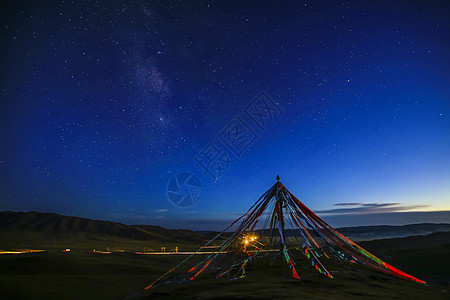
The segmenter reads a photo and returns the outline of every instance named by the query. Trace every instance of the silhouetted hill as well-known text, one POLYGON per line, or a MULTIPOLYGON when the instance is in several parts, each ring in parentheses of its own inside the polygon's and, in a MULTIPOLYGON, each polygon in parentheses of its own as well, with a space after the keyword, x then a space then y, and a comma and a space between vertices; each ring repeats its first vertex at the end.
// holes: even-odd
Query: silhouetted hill
MULTIPOLYGON (((371 226, 345 227, 337 228, 338 231, 351 239, 355 241, 362 241, 378 239, 424 235, 436 232, 450 232, 450 224, 443 224, 424 223, 420 224, 413 224, 401 226, 391 226, 387 225, 371 226)), ((296 230, 286 229, 284 233, 288 236, 298 236, 299 234, 296 230)), ((200 231, 199 233, 210 236, 217 234, 216 232, 200 231)), ((280 234, 276 231, 273 235, 277 236, 280 234)))
MULTIPOLYGON (((77 246, 86 248, 102 247, 102 249, 113 247, 121 247, 125 244, 131 248, 135 246, 157 249, 163 246, 171 247, 178 246, 182 244, 201 245, 206 241, 215 236, 217 232, 208 231, 198 232, 187 230, 171 230, 159 226, 147 225, 127 225, 115 222, 89 219, 78 217, 65 216, 53 213, 2 211, 0 215, 0 248, 15 247, 62 247, 77 246), (93 241, 99 241, 95 245, 93 241)), ((339 228, 340 232, 358 241, 385 238, 427 234, 438 231, 450 231, 450 224, 430 224, 426 223, 401 226, 367 226, 339 228)), ((294 234, 290 229, 286 230, 287 235, 294 234)))
POLYGON ((364 248, 398 268, 408 273, 420 275, 422 279, 433 281, 437 283, 441 283, 448 287, 450 286, 450 232, 436 232, 426 235, 412 236, 401 238, 382 239, 367 241, 359 243, 364 248))
POLYGON ((162 236, 166 239, 177 241, 181 240, 185 242, 198 242, 203 241, 208 238, 206 236, 194 231, 181 229, 173 230, 164 228, 164 227, 152 225, 130 225, 130 227, 136 228, 162 236))
POLYGON ((412 236, 400 238, 379 239, 375 240, 361 242, 360 245, 368 248, 375 252, 380 253, 384 253, 392 250, 393 249, 422 249, 442 246, 443 245, 450 245, 450 231, 448 232, 435 232, 430 234, 424 235, 412 236))
POLYGON ((424 235, 435 232, 443 232, 450 231, 450 224, 440 223, 421 223, 419 224, 412 224, 400 226, 391 226, 387 225, 371 226, 346 227, 338 228, 341 233, 354 239, 360 240, 364 240, 384 238, 388 238, 403 237, 417 235, 424 235))
POLYGON ((193 231, 185 230, 170 230, 158 226, 142 225, 127 225, 109 221, 95 220, 77 217, 66 216, 53 213, 27 212, 18 212, 4 211, 0 213, 0 247, 7 247, 2 245, 8 242, 10 248, 14 241, 20 241, 20 245, 26 245, 26 241, 32 241, 35 245, 39 239, 56 241, 59 240, 69 240, 78 239, 96 241, 118 239, 125 240, 144 241, 167 242, 179 242, 180 240, 186 243, 203 243, 206 237, 193 231))
POLYGON ((0 230, 22 230, 33 231, 43 233, 53 234, 57 236, 72 236, 82 234, 107 235, 135 239, 159 239, 164 237, 154 233, 144 231, 141 229, 114 222, 94 220, 83 218, 65 216, 53 213, 25 212, 7 212, 0 212, 0 230))

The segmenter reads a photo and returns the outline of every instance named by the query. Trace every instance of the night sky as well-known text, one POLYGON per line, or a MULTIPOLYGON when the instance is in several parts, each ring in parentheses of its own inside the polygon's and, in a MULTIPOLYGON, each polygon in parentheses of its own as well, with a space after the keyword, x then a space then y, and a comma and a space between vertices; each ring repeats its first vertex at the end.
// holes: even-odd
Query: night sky
POLYGON ((308 206, 334 225, 401 224, 424 222, 450 222, 450 1, 444 1, 127 1, 1 1, 0 94, 0 210, 40 211, 136 224, 156 224, 172 228, 219 229, 248 209, 274 182, 278 172, 284 185, 308 206), (179 192, 194 199, 190 205, 174 205, 170 179, 177 174, 193 174, 195 192, 184 185, 179 192), (227 140, 233 127, 244 136, 227 140), (261 118, 251 114, 259 109, 261 118))

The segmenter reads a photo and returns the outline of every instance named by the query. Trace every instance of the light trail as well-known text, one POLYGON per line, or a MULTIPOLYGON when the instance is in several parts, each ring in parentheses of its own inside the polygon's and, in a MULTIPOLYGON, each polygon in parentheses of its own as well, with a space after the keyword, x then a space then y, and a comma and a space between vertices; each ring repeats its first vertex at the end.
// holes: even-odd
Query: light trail
POLYGON ((45 252, 45 250, 36 250, 26 249, 28 250, 14 251, 0 251, 0 254, 23 254, 30 253, 41 252, 45 252))
MULTIPOLYGON (((208 252, 144 252, 135 252, 136 254, 143 255, 208 255, 213 254, 218 252, 216 251, 210 251, 208 252)), ((280 251, 275 249, 273 250, 263 250, 259 251, 259 252, 278 252, 280 251)), ((220 252, 223 253, 232 253, 236 251, 227 251, 225 252, 220 252)), ((254 250, 251 250, 246 252, 258 252, 258 251, 254 250)))

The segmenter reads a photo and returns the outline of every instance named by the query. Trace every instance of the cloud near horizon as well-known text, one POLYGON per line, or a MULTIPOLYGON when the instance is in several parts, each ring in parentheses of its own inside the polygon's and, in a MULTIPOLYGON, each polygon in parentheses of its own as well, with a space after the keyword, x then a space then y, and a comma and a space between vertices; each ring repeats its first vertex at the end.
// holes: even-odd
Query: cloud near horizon
POLYGON ((431 205, 404 205, 401 203, 336 203, 335 206, 342 207, 346 208, 337 208, 333 209, 323 210, 316 211, 317 214, 326 215, 354 214, 364 214, 383 213, 404 212, 419 208, 429 207, 431 205))

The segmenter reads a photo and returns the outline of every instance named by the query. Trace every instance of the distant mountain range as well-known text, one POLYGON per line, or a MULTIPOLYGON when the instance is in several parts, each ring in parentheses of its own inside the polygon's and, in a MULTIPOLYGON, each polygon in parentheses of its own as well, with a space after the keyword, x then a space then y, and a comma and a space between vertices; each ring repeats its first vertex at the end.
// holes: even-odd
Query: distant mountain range
POLYGON ((387 225, 371 226, 343 227, 338 229, 341 233, 352 238, 356 240, 367 240, 385 238, 391 238, 412 236, 419 235, 425 235, 436 232, 445 232, 450 231, 450 224, 440 223, 423 223, 419 224, 412 224, 400 226, 391 226, 387 225))
MULTIPOLYGON (((409 236, 425 235, 436 232, 450 232, 450 224, 442 223, 422 223, 420 224, 414 224, 399 226, 382 225, 376 226, 368 226, 346 227, 337 228, 338 231, 348 237, 355 241, 379 239, 408 237, 409 236)), ((300 234, 295 230, 289 229, 285 229, 285 234, 288 236, 297 236, 300 234)), ((198 233, 212 237, 218 233, 213 231, 197 231, 198 233)), ((275 235, 280 234, 276 230, 275 235)))
MULTIPOLYGON (((188 230, 171 230, 159 226, 145 225, 127 225, 115 222, 89 219, 78 217, 65 216, 54 213, 26 212, 20 212, 4 211, 0 213, 0 248, 12 247, 16 244, 22 248, 30 244, 34 246, 41 244, 38 242, 42 240, 44 245, 49 245, 49 241, 55 242, 72 240, 79 243, 90 241, 104 241, 109 244, 113 241, 129 242, 148 241, 155 243, 175 243, 180 242, 194 244, 201 244, 208 238, 200 233, 188 230)), ((57 243, 57 246, 63 243, 57 243)))
MULTIPOLYGON (((201 244, 210 239, 216 233, 207 231, 198 232, 189 230, 171 230, 159 226, 147 225, 127 225, 114 222, 66 216, 53 213, 2 211, 0 215, 0 248, 11 247, 15 244, 26 246, 28 241, 34 245, 39 245, 41 240, 54 242, 71 240, 80 242, 93 241, 109 241, 113 240, 131 243, 133 241, 153 242, 153 244, 164 243, 175 244, 179 243, 192 244, 201 244)), ((430 224, 416 224, 401 226, 367 226, 338 228, 340 232, 356 240, 367 240, 383 238, 402 237, 414 235, 425 235, 430 233, 450 231, 450 224, 430 224)), ((287 236, 294 233, 290 230, 286 230, 287 236)))

